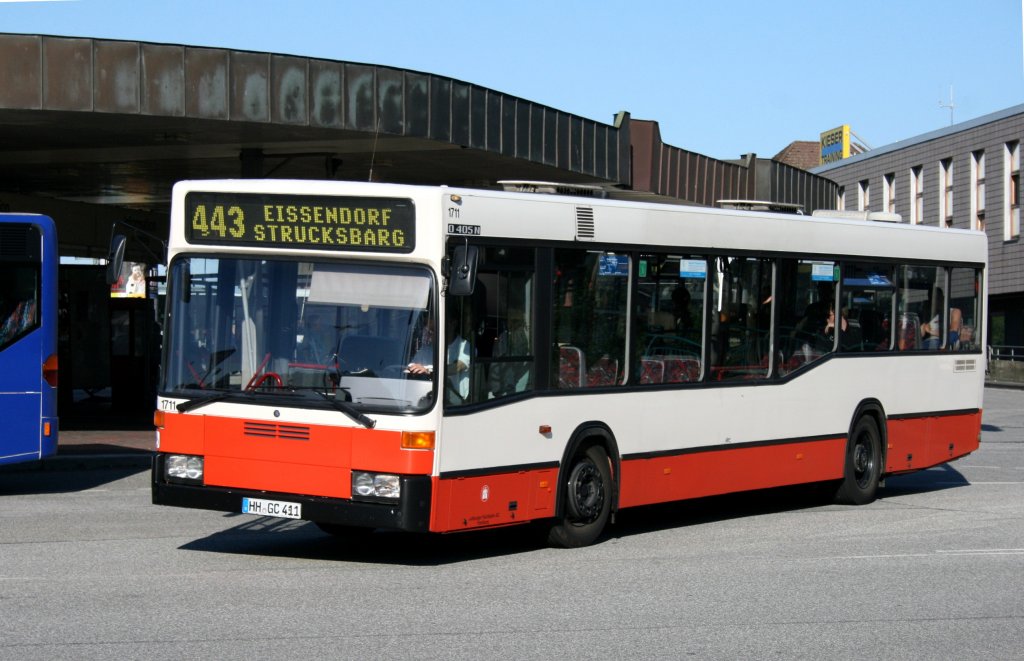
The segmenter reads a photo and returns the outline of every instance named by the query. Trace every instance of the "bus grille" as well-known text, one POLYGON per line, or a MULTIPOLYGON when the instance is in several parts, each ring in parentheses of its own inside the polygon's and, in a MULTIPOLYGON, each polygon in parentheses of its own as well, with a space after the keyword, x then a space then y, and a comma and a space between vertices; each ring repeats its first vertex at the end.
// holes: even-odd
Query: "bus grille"
POLYGON ((310 437, 310 428, 305 426, 247 421, 244 424, 244 435, 259 438, 289 440, 308 441, 310 437))

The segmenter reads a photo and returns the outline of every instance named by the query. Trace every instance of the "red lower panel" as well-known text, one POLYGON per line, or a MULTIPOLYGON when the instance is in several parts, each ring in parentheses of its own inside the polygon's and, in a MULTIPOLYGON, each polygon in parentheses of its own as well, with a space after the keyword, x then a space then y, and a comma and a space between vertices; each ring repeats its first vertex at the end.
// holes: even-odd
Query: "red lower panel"
POLYGON ((887 433, 886 473, 896 473, 917 470, 937 465, 968 454, 978 449, 980 436, 982 412, 978 411, 964 414, 887 420, 887 433))
POLYGON ((160 435, 160 452, 201 455, 205 457, 205 481, 208 485, 343 498, 351 497, 351 469, 411 475, 428 475, 433 470, 433 452, 429 450, 411 450, 401 448, 401 432, 368 429, 272 422, 199 415, 167 414, 160 435))
POLYGON ((446 479, 435 478, 431 530, 435 532, 450 532, 478 528, 508 525, 553 516, 554 512, 554 500, 558 471, 554 468, 531 471, 446 479))
POLYGON ((622 461, 619 504, 621 508, 750 490, 842 478, 846 438, 840 438, 795 443, 715 450, 679 455, 622 461))
POLYGON ((302 465, 277 461, 264 461, 207 455, 205 462, 205 485, 237 488, 328 497, 351 498, 351 475, 348 469, 335 466, 302 465))

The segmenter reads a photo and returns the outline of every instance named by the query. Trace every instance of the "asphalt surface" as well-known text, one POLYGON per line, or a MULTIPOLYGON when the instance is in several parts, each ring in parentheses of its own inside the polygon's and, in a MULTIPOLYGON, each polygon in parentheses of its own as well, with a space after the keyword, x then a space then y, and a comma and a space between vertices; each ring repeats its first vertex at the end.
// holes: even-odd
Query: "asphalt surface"
MULTIPOLYGON (((101 468, 113 456, 148 460, 149 449, 113 445, 114 435, 69 434, 54 467, 84 460, 95 468, 28 472, 0 477, 0 661, 143 659, 467 659, 860 659, 1022 660, 1024 647, 1024 392, 988 388, 980 451, 948 465, 888 479, 878 501, 862 507, 839 506, 802 488, 777 490, 626 510, 595 546, 567 551, 545 547, 540 531, 517 527, 461 535, 427 536, 382 531, 346 538, 327 535, 309 522, 152 505, 146 468, 101 468)), ((149 431, 115 435, 145 443, 149 431)))

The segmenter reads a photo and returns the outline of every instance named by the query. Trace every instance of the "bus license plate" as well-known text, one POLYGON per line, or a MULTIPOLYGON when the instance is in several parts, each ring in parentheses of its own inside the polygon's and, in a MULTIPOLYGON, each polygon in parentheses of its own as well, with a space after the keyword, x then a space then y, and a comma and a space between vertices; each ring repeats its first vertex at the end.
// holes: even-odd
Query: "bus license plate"
POLYGON ((301 519, 301 504, 288 502, 243 497, 241 511, 245 514, 249 514, 282 518, 297 519, 301 519))

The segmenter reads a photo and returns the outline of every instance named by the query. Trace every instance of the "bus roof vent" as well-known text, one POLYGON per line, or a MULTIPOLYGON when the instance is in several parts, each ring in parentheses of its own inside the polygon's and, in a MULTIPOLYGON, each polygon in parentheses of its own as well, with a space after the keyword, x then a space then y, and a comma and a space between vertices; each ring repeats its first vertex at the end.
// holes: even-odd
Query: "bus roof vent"
POLYGON ((888 212, 878 212, 847 210, 832 210, 820 209, 812 212, 812 217, 825 218, 867 220, 879 222, 887 222, 898 223, 902 222, 902 218, 900 214, 888 212))
POLYGON ((581 241, 592 241, 595 237, 595 231, 594 212, 592 207, 576 206, 576 240, 581 241))
POLYGON ((547 194, 567 195, 581 197, 606 198, 606 192, 602 186, 589 184, 575 184, 535 181, 520 180, 502 180, 498 181, 505 192, 517 192, 547 194))

